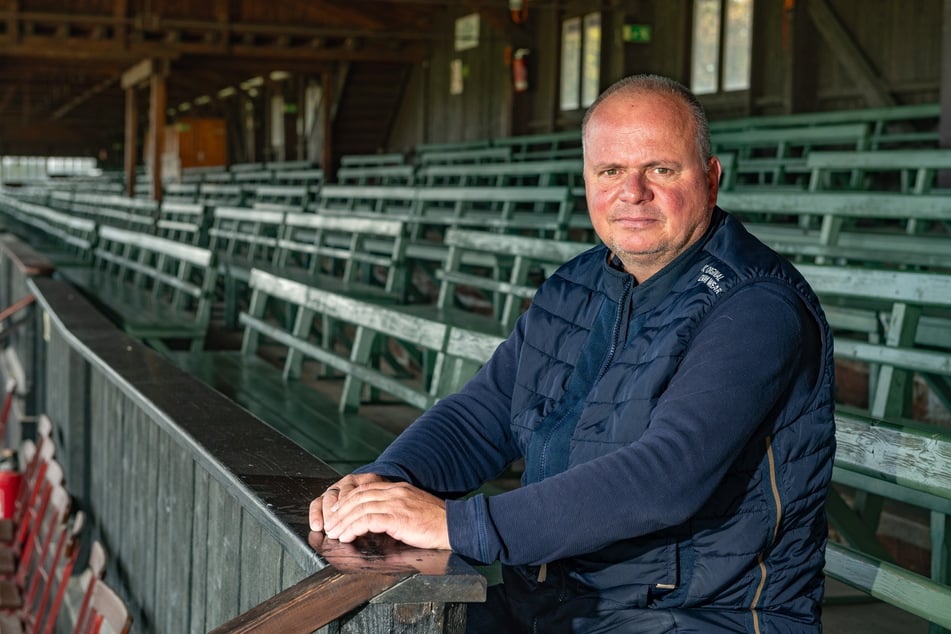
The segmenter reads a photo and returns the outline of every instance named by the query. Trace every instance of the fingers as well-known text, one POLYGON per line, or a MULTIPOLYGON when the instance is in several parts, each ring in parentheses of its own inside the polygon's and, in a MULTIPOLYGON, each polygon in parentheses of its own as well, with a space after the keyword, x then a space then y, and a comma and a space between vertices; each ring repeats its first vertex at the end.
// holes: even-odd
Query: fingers
POLYGON ((347 543, 366 533, 385 533, 407 544, 424 548, 449 548, 449 543, 444 501, 434 496, 405 483, 378 482, 362 485, 340 500, 325 514, 324 530, 327 537, 347 543))
POLYGON ((309 509, 309 526, 312 531, 323 531, 325 526, 325 518, 329 516, 337 503, 362 484, 377 482, 388 482, 383 477, 373 474, 347 475, 326 489, 323 494, 314 499, 311 503, 309 509))

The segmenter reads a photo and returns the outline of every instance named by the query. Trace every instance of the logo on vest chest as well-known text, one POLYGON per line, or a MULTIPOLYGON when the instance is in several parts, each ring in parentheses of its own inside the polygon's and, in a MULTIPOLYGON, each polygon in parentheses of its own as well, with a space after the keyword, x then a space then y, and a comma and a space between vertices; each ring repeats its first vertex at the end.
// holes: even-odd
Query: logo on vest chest
POLYGON ((702 267, 699 277, 697 278, 697 282, 704 284, 712 291, 716 294, 720 294, 722 289, 719 283, 725 275, 712 265, 707 264, 702 267))

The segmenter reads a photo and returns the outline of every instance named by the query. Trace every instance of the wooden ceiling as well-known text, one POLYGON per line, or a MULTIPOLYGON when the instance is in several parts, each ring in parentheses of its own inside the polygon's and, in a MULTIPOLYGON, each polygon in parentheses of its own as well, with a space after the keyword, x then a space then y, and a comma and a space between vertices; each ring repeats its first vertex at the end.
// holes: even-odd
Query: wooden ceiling
POLYGON ((417 63, 429 57, 436 13, 463 4, 484 12, 505 12, 507 0, 211 0, 0 0, 0 155, 91 155, 123 138, 125 96, 121 83, 122 75, 145 59, 168 65, 168 102, 169 106, 208 95, 276 70, 318 75, 342 62, 379 60, 417 63))

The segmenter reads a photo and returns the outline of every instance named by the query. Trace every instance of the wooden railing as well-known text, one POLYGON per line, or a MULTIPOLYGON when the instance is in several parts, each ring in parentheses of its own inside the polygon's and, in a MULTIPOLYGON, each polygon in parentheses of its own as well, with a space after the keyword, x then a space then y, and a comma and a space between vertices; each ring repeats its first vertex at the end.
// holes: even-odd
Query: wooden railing
POLYGON ((485 579, 452 553, 411 550, 387 539, 366 539, 355 546, 327 543, 310 533, 306 523, 308 502, 339 477, 334 471, 233 402, 173 366, 163 356, 120 331, 73 287, 53 277, 34 276, 16 267, 7 267, 16 285, 36 295, 32 368, 37 406, 54 421, 68 489, 88 517, 93 533, 111 553, 105 576, 132 609, 135 632, 278 631, 312 632, 346 614, 335 632, 401 631, 400 623, 412 622, 414 632, 463 632, 465 602, 484 600, 485 579))

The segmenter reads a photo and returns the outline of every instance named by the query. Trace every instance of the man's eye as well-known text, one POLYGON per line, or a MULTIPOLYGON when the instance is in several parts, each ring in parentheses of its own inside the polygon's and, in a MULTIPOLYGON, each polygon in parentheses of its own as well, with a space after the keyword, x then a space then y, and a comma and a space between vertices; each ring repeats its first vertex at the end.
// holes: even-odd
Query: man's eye
POLYGON ((602 171, 602 175, 607 176, 614 176, 618 174, 618 170, 615 168, 609 168, 602 171))
POLYGON ((654 172, 659 175, 667 175, 673 172, 670 168, 662 167, 656 167, 655 169, 654 167, 654 172))

